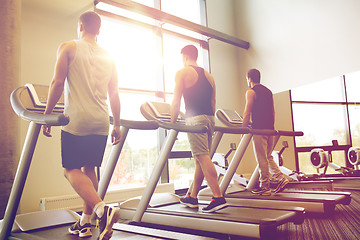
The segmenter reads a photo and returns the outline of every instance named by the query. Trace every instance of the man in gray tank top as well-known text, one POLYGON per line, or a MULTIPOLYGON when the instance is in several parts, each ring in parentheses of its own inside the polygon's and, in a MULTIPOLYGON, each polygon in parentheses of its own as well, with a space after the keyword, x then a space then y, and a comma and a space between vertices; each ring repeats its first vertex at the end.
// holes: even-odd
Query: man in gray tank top
MULTIPOLYGON (((79 39, 62 43, 58 48, 57 59, 53 78, 50 85, 47 106, 44 114, 50 114, 64 91, 65 104, 64 113, 70 117, 70 123, 62 128, 61 141, 62 162, 64 169, 65 176, 75 190, 84 201, 84 206, 81 218, 69 228, 69 232, 80 237, 92 237, 90 219, 94 211, 99 220, 100 235, 98 239, 102 240, 111 238, 113 224, 119 219, 119 209, 106 205, 97 194, 98 181, 95 172, 95 166, 100 168, 109 131, 109 115, 106 100, 108 94, 114 121, 114 126, 111 136, 112 143, 116 144, 121 140, 120 125, 120 103, 118 91, 118 83, 115 65, 110 57, 96 42, 101 23, 100 16, 94 12, 86 12, 80 16, 78 29, 79 39)), ((45 136, 51 137, 51 126, 43 126, 43 132, 45 136)))

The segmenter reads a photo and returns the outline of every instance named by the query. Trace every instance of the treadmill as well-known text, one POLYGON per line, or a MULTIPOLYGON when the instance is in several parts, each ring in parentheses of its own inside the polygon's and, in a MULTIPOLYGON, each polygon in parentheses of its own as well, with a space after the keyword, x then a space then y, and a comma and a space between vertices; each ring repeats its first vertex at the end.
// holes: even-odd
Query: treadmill
MULTIPOLYGON (((199 201, 199 209, 193 209, 183 206, 179 201, 179 197, 172 193, 153 194, 171 150, 179 132, 205 133, 208 128, 201 126, 186 126, 181 119, 175 124, 169 123, 170 117, 170 105, 165 103, 153 102, 146 102, 141 107, 141 111, 146 119, 156 121, 160 127, 169 130, 152 173, 142 196, 130 199, 120 204, 120 218, 129 219, 133 225, 154 224, 169 227, 183 228, 191 230, 196 230, 257 238, 265 237, 275 233, 278 226, 290 222, 297 224, 301 224, 304 219, 304 209, 300 207, 285 207, 281 209, 274 207, 261 207, 253 203, 241 205, 234 205, 230 203, 228 208, 222 210, 215 213, 204 213, 200 210, 210 202, 208 201, 199 201)), ((248 132, 250 129, 231 129, 239 134, 248 132)))
POLYGON ((77 215, 75 212, 68 210, 57 210, 38 212, 16 215, 28 173, 39 134, 42 125, 60 126, 69 124, 69 118, 62 114, 63 110, 63 102, 56 105, 52 114, 46 115, 42 114, 45 109, 46 103, 36 92, 44 93, 48 93, 48 87, 28 84, 27 86, 21 87, 13 91, 10 98, 12 107, 16 113, 23 119, 30 122, 17 170, 14 180, 1 228, 0 237, 1 240, 8 239, 12 231, 23 232, 46 227, 67 224, 75 222, 77 215))
MULTIPOLYGON (((13 239, 53 239, 55 235, 57 239, 73 239, 74 236, 69 235, 68 230, 69 225, 73 224, 80 216, 73 211, 64 209, 43 211, 15 215, 16 214, 26 180, 41 127, 43 125, 59 126, 68 124, 69 120, 63 113, 63 99, 60 99, 52 114, 46 115, 43 114, 46 106, 49 86, 40 85, 26 84, 25 86, 15 89, 11 95, 11 104, 15 112, 23 119, 30 122, 29 127, 11 192, 4 218, 1 222, 0 240, 13 239)), ((203 240, 204 238, 188 234, 183 234, 166 231, 162 231, 119 223, 115 223, 113 227, 114 231, 113 236, 121 236, 133 237, 133 235, 153 236, 170 239, 192 239, 203 240)), ((108 159, 118 158, 127 136, 130 129, 149 130, 154 130, 158 128, 158 124, 153 121, 132 121, 121 119, 121 127, 122 139, 117 145, 113 145, 108 159)), ((114 171, 115 166, 109 161, 104 170, 104 178, 100 178, 99 187, 99 195, 104 198, 110 179, 105 174, 114 171)), ((95 229, 94 235, 90 239, 97 239, 97 233, 95 229)), ((111 123, 113 118, 110 118, 111 123)))
MULTIPOLYGON (((244 189, 240 189, 235 186, 229 186, 232 178, 235 173, 237 168, 241 161, 244 153, 251 139, 254 134, 277 136, 277 141, 280 136, 297 136, 302 134, 302 132, 268 130, 250 129, 248 133, 244 135, 241 141, 246 143, 240 143, 235 153, 227 171, 220 185, 220 189, 229 203, 238 204, 245 202, 249 202, 263 204, 266 206, 303 207, 306 212, 313 212, 330 214, 335 210, 335 206, 338 204, 348 205, 351 201, 351 193, 347 192, 319 191, 291 190, 285 190, 280 193, 274 194, 271 196, 264 196, 254 195, 249 191, 254 188, 258 182, 259 178, 259 174, 258 167, 255 169, 246 188, 244 189)), ((221 109, 216 111, 216 117, 225 124, 233 127, 237 125, 240 129, 242 120, 236 112, 231 110, 223 110, 221 109), (229 121, 229 119, 233 119, 236 117, 235 121, 229 121)), ((211 192, 209 188, 199 191, 199 199, 209 200, 211 197, 211 192)))

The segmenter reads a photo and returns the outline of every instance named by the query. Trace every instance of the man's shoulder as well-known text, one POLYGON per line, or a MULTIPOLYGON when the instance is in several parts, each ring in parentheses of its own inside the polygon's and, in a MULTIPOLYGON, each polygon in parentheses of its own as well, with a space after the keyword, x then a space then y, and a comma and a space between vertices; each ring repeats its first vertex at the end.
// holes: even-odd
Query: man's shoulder
POLYGON ((64 51, 68 51, 75 50, 76 48, 76 42, 74 41, 67 41, 60 43, 59 48, 59 50, 64 51))
POLYGON ((189 66, 187 66, 183 67, 183 68, 179 70, 179 72, 186 73, 187 72, 191 72, 195 71, 193 67, 189 66))
POLYGON ((256 93, 254 89, 253 88, 249 88, 246 92, 246 96, 249 98, 254 98, 256 95, 256 93))
POLYGON ((60 46, 76 46, 76 41, 74 40, 70 40, 72 41, 65 41, 60 43, 60 46))
POLYGON ((186 66, 177 71, 176 75, 181 77, 185 77, 186 76, 193 71, 194 71, 194 69, 188 66, 186 66))

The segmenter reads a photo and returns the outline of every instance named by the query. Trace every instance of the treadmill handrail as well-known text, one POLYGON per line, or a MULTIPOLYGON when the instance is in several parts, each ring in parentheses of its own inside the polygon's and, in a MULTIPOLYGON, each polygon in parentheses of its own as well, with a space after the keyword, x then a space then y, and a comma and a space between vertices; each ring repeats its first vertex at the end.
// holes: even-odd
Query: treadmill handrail
POLYGON ((250 129, 250 133, 254 135, 259 135, 274 136, 278 135, 278 131, 271 129, 250 129))
POLYGON ((140 110, 144 117, 148 120, 152 120, 157 122, 159 126, 159 127, 170 130, 172 129, 180 132, 199 133, 206 133, 209 129, 205 126, 191 126, 185 125, 181 123, 173 123, 167 122, 155 117, 154 115, 147 110, 148 106, 148 105, 147 101, 146 103, 142 104, 140 108, 140 110))
POLYGON ((275 136, 277 135, 282 136, 302 136, 305 134, 301 131, 289 131, 281 130, 263 129, 250 129, 250 132, 254 135, 262 135, 275 136))
POLYGON ((282 136, 302 136, 305 134, 301 131, 290 131, 278 130, 279 135, 282 136))
MULTIPOLYGON (((145 121, 131 120, 124 119, 120 119, 120 126, 130 129, 141 130, 154 130, 158 129, 159 125, 156 121, 149 120, 145 121)), ((110 116, 110 123, 113 124, 113 118, 114 117, 110 116)))
POLYGON ((215 125, 214 131, 217 132, 225 133, 230 134, 246 134, 250 133, 251 130, 250 129, 246 127, 247 128, 241 127, 235 127, 221 126, 215 125))
POLYGON ((53 126, 63 126, 68 124, 70 120, 69 117, 68 117, 63 114, 56 113, 46 114, 38 113, 27 110, 21 102, 21 98, 20 96, 22 91, 27 90, 27 87, 22 87, 16 88, 11 94, 10 99, 12 107, 16 114, 20 116, 24 120, 33 122, 39 124, 53 126))
POLYGON ((277 136, 275 135, 284 136, 302 136, 305 134, 301 131, 289 131, 281 130, 263 129, 250 129, 250 133, 251 133, 254 135, 260 135, 277 136))

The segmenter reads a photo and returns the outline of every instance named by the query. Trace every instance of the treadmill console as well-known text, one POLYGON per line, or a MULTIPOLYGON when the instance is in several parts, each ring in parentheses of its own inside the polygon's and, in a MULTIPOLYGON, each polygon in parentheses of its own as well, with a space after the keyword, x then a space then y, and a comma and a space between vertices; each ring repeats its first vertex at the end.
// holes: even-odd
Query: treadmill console
MULTIPOLYGON (((171 118, 171 113, 170 115, 171 109, 171 108, 170 104, 162 102, 147 102, 147 104, 153 113, 156 118, 162 121, 169 122, 170 122, 171 118)), ((184 115, 182 112, 180 112, 178 117, 177 121, 181 123, 184 123, 185 120, 184 115)))
MULTIPOLYGON (((48 94, 49 86, 34 84, 29 84, 29 83, 25 85, 27 87, 28 91, 28 96, 25 94, 22 95, 22 102, 27 109, 33 111, 37 111, 42 112, 44 111, 46 107, 48 94)), ((64 97, 62 96, 59 100, 55 107, 53 111, 62 113, 64 108, 64 97)))

